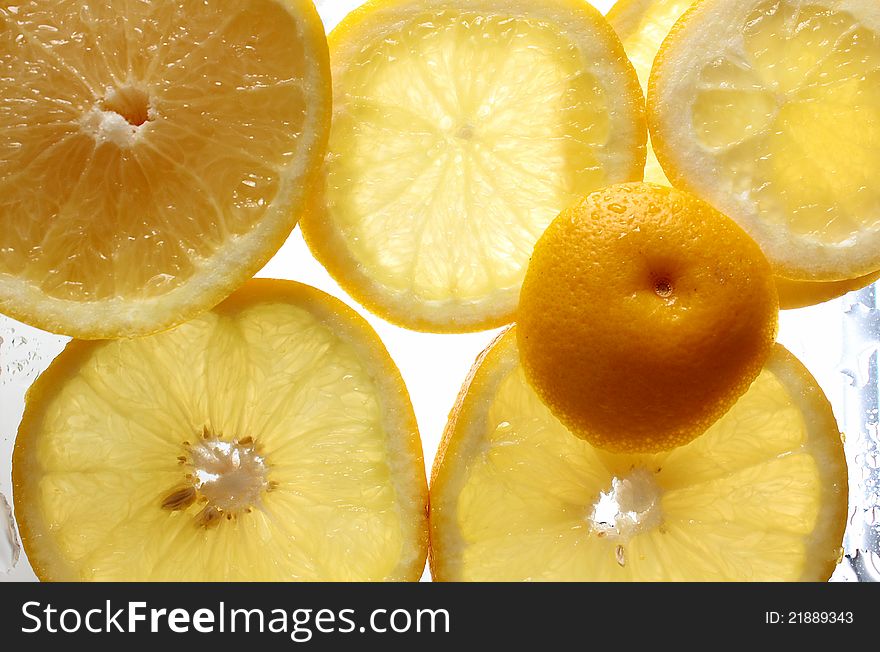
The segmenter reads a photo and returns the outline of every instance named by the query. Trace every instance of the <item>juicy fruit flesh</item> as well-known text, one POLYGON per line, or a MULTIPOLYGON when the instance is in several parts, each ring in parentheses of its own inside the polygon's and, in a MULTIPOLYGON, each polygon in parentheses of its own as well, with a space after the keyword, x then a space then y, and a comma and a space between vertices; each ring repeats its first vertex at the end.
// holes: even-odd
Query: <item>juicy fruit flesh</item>
POLYGON ((358 300, 397 323, 430 330, 470 329, 508 322, 531 249, 544 228, 560 210, 580 193, 610 182, 637 178, 644 142, 636 84, 615 39, 599 15, 580 3, 552 2, 545 6, 516 2, 481 2, 479 6, 425 8, 413 2, 384 2, 347 20, 330 35, 335 105, 326 170, 325 203, 321 214, 304 216, 303 231, 313 250, 358 300), (584 13, 584 21, 571 22, 571 12, 584 13))
POLYGON ((559 210, 573 198, 577 189, 602 186, 605 179, 598 149, 608 141, 609 124, 603 90, 583 67, 580 54, 555 27, 525 18, 492 17, 444 12, 427 22, 413 22, 363 55, 364 65, 345 70, 337 83, 346 91, 331 135, 330 152, 346 150, 345 157, 329 158, 328 185, 333 214, 344 232, 358 235, 349 241, 353 255, 373 270, 377 281, 395 291, 411 292, 424 300, 479 298, 492 291, 517 287, 534 241, 559 210), (388 234, 393 233, 394 247, 388 247, 388 234))
POLYGON ((842 244, 864 229, 880 229, 880 197, 874 181, 880 173, 880 35, 861 25, 851 13, 803 4, 798 7, 782 0, 757 4, 742 27, 742 44, 702 67, 698 91, 693 104, 693 128, 705 151, 729 172, 731 193, 748 193, 764 220, 782 224, 793 233, 828 243, 842 244))
MULTIPOLYGON (((647 89, 651 68, 660 45, 676 21, 689 6, 693 4, 693 0, 651 1, 650 6, 640 18, 639 22, 634 24, 635 17, 627 14, 626 10, 617 11, 613 8, 606 17, 621 38, 628 57, 632 63, 643 89, 647 89)), ((644 181, 670 185, 657 159, 649 140, 644 181)), ((630 0, 619 0, 619 2, 630 2, 630 0)), ((639 0, 631 0, 632 4, 639 0)))
POLYGON ((791 378, 799 364, 779 347, 751 388, 727 414, 699 439, 672 452, 655 455, 610 455, 573 436, 551 414, 530 387, 517 360, 513 333, 498 344, 496 377, 480 388, 488 394, 472 397, 481 407, 471 410, 466 402, 455 423, 451 443, 432 484, 432 519, 435 575, 448 580, 766 580, 827 579, 838 553, 846 511, 846 477, 842 449, 827 401, 819 414, 804 412, 799 400, 805 388, 791 378))
POLYGON ((225 12, 220 2, 126 3, 124 17, 115 3, 87 3, 70 0, 0 8, 2 50, 0 72, 0 275, 19 277, 54 299, 95 302, 116 297, 150 297, 165 294, 187 280, 234 236, 246 233, 264 215, 280 190, 283 168, 302 154, 308 140, 299 132, 307 117, 307 64, 302 41, 289 38, 301 28, 280 2, 250 0, 245 8, 225 12))
POLYGON ((417 560, 424 506, 418 504, 421 461, 401 440, 392 415, 411 409, 384 393, 380 373, 355 345, 344 339, 311 312, 296 305, 257 302, 233 313, 211 312, 163 334, 138 340, 84 346, 62 382, 53 382, 53 395, 28 408, 40 415, 20 436, 16 456, 16 508, 29 556, 52 579, 118 579, 175 580, 406 579, 417 560))
MULTIPOLYGON (((618 34, 637 73, 643 89, 647 89, 652 65, 663 40, 683 13, 693 4, 693 0, 619 0, 608 14, 607 18, 618 34)), ((776 277, 781 309, 799 308, 824 302, 861 288, 876 280, 876 273, 842 281, 795 281, 776 277)), ((671 186, 649 143, 645 172, 645 180, 671 186)))

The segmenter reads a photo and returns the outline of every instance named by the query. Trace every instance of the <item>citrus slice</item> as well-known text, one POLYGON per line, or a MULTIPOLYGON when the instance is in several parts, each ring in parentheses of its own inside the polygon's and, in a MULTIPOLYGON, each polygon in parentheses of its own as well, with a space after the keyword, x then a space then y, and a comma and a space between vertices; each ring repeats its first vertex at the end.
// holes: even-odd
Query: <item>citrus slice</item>
POLYGON ((736 405, 706 433, 686 446, 658 455, 609 455, 571 434, 551 414, 526 382, 518 357, 515 334, 510 330, 479 359, 453 410, 434 467, 431 490, 431 567, 435 580, 645 580, 826 580, 840 555, 847 508, 847 475, 842 443, 830 405, 804 366, 778 345, 760 376, 736 405))
POLYGON ((560 422, 595 446, 619 452, 655 452, 681 445, 700 435, 735 403, 760 372, 775 342, 779 310, 772 269, 756 243, 733 221, 704 202, 681 190, 653 184, 634 183, 611 186, 594 192, 561 213, 536 243, 522 288, 517 316, 519 345, 526 376, 560 422))
POLYGON ((311 2, 299 0, 97 2, 93 0, 39 0, 0 7, 0 312, 44 329, 88 339, 147 334, 175 325, 213 306, 261 268, 290 233, 309 194, 326 148, 330 114, 329 60, 323 27, 311 2))
POLYGON ((760 243, 779 276, 795 280, 844 280, 868 274, 880 268, 880 187, 874 182, 880 172, 880 17, 875 0, 750 0, 743 2, 702 0, 683 15, 663 44, 651 73, 648 103, 653 146, 666 174, 674 184, 690 190, 736 220, 760 243))
POLYGON ((329 36, 335 101, 323 200, 301 220, 304 235, 316 257, 354 298, 383 318, 412 329, 445 332, 478 330, 508 323, 513 319, 519 288, 532 247, 546 226, 572 200, 605 184, 641 178, 646 137, 640 88, 616 35, 601 15, 583 0, 441 0, 374 0, 349 15, 329 36))
POLYGON ((880 271, 856 278, 839 281, 798 281, 776 277, 776 284, 779 297, 780 309, 786 310, 806 307, 835 299, 868 286, 880 279, 880 271))
POLYGON ((14 506, 28 560, 43 580, 228 580, 418 580, 427 550, 427 491, 417 426, 404 383, 377 335, 363 319, 336 299, 294 282, 252 280, 213 310, 170 331, 140 339, 103 342, 73 341, 31 388, 13 455, 14 506))
MULTIPOLYGON (((629 57, 638 75, 643 88, 647 88, 651 69, 662 42, 680 16, 693 4, 693 0, 619 0, 605 16, 620 38, 629 57)), ((777 278, 780 307, 784 309, 799 308, 824 302, 861 288, 877 280, 880 271, 867 275, 841 281, 797 281, 781 277, 777 278)), ((665 184, 669 184, 649 142, 645 170, 645 180, 665 184)))
MULTIPOLYGON (((694 0, 618 0, 606 14, 606 18, 620 38, 626 52, 637 74, 643 90, 647 88, 651 69, 656 55, 662 42, 678 18, 690 7, 694 0)), ((649 140, 644 176, 645 181, 669 185, 669 183, 657 159, 649 140)))

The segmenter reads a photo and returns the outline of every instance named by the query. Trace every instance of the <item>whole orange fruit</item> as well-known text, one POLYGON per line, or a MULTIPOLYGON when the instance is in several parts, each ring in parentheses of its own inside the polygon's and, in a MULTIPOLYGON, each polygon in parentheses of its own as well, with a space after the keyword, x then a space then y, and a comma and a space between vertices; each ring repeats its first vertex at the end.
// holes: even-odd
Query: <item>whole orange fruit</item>
POLYGON ((522 288, 518 313, 518 342, 527 378, 555 415, 574 432, 596 446, 617 452, 654 452, 683 445, 702 433, 734 404, 760 372, 775 340, 778 316, 778 299, 771 267, 756 243, 733 221, 690 193, 651 184, 636 183, 611 186, 591 194, 556 218, 537 243, 522 288))

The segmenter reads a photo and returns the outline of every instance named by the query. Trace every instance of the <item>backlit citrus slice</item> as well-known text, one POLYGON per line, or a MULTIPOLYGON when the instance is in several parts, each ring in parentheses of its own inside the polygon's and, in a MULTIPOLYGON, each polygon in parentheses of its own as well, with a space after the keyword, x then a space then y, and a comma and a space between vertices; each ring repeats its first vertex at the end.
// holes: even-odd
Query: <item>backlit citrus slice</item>
POLYGON ((356 313, 326 294, 293 282, 251 281, 212 311, 162 334, 131 340, 71 343, 30 389, 12 460, 15 509, 27 557, 43 580, 417 580, 421 576, 427 547, 426 490, 422 453, 415 419, 403 380, 374 331, 356 313))
POLYGON ((880 268, 880 186, 875 182, 880 172, 880 13, 875 0, 701 0, 683 15, 661 47, 651 74, 648 103, 653 145, 665 172, 673 184, 690 190, 739 222, 760 243, 779 276, 795 280, 844 280, 866 275, 880 268))
POLYGON ((412 329, 449 332, 477 330, 512 322, 520 285, 533 244, 550 221, 575 198, 609 183, 641 179, 646 136, 638 81, 615 34, 603 17, 584 0, 373 0, 348 16, 330 35, 335 105, 325 179, 324 201, 302 219, 303 232, 314 254, 352 296, 382 317, 412 329))
MULTIPOLYGON (((679 17, 693 4, 693 0, 619 0, 605 16, 619 36, 638 75, 643 88, 647 88, 651 68, 662 42, 679 17)), ((799 308, 824 302, 861 288, 877 280, 880 274, 876 272, 871 274, 841 281, 796 281, 777 276, 777 287, 781 309, 799 308)), ((665 184, 669 183, 649 143, 645 171, 645 180, 665 184)))
MULTIPOLYGON (((643 89, 647 89, 650 72, 657 52, 662 42, 676 21, 692 4, 694 0, 618 0, 606 14, 607 19, 619 37, 636 72, 643 89)), ((649 140, 644 177, 645 181, 663 184, 669 183, 654 153, 649 140)))
POLYGON ((831 300, 861 289, 877 281, 880 277, 880 272, 874 272, 864 276, 840 281, 797 281, 779 277, 775 278, 779 299, 780 309, 784 310, 802 308, 831 300))
POLYGON ((326 148, 330 113, 329 61, 323 27, 309 0, 189 0, 125 2, 121 0, 37 0, 0 6, 0 311, 40 328, 88 339, 145 334, 172 326, 216 304, 257 271, 281 245, 297 221, 326 148))
POLYGON ((515 332, 510 331, 479 359, 455 406, 435 463, 431 489, 431 566, 435 580, 465 580, 825 580, 831 575, 840 554, 847 509, 847 474, 841 438, 828 401, 806 369, 779 345, 750 389, 731 410, 706 433, 686 446, 658 455, 609 455, 569 433, 550 413, 525 380, 517 353, 515 332))

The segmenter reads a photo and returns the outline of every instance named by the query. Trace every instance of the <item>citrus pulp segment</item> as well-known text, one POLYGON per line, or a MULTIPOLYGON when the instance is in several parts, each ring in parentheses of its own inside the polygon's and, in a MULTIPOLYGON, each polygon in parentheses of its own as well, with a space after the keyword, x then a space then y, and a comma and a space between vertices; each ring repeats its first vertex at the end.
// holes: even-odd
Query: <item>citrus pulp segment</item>
POLYGON ((353 297, 385 319, 413 329, 446 332, 477 330, 511 322, 527 260, 539 235, 558 212, 578 196, 612 182, 641 179, 646 136, 639 83, 615 34, 597 11, 581 0, 494 0, 460 1, 374 0, 349 15, 330 35, 335 105, 329 148, 325 169, 323 198, 302 218, 303 233, 314 254, 353 297))
POLYGON ((654 452, 682 445, 702 433, 743 394, 760 371, 775 342, 779 305, 772 272, 759 247, 736 223, 687 192, 655 184, 633 183, 612 186, 596 191, 561 213, 550 225, 535 246, 522 288, 517 316, 519 344, 526 376, 552 411, 570 429, 594 445, 619 452, 654 452))
POLYGON ((247 0, 235 3, 206 0, 126 2, 119 0, 37 0, 0 9, 0 311, 32 325, 85 339, 140 335, 168 328, 216 304, 257 271, 285 241, 308 198, 326 148, 330 114, 329 58, 323 27, 309 0, 247 0))
POLYGON ((701 0, 682 16, 659 51, 649 83, 648 111, 653 145, 665 172, 674 184, 690 190, 739 222, 760 243, 779 276, 795 280, 845 280, 868 274, 880 268, 880 190, 874 180, 880 172, 880 11, 874 0, 701 0))
POLYGON ((752 387, 727 414, 698 439, 674 451, 655 455, 610 455, 571 434, 548 410, 526 382, 511 330, 479 359, 453 410, 433 470, 431 486, 431 566, 434 579, 449 581, 577 580, 616 581, 827 580, 837 563, 847 514, 847 472, 841 439, 828 401, 809 373, 793 356, 778 345, 752 387))
POLYGON ((421 447, 413 411, 403 381, 379 339, 365 321, 336 299, 296 282, 253 280, 214 309, 169 331, 139 339, 98 342, 73 341, 31 388, 13 456, 14 505, 26 553, 38 576, 45 580, 162 580, 181 581, 248 580, 418 580, 423 569, 427 546, 427 493, 421 447))

